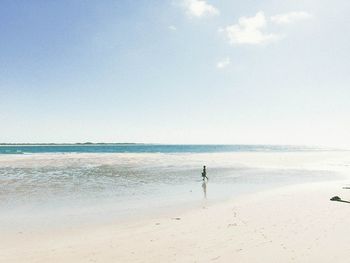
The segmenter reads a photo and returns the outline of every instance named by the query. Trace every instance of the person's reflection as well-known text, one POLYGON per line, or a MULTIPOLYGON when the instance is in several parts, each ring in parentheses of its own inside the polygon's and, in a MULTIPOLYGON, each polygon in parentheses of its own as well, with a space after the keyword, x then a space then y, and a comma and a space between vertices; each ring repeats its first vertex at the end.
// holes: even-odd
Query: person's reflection
POLYGON ((206 198, 207 200, 207 183, 204 181, 203 180, 202 187, 205 200, 206 198))

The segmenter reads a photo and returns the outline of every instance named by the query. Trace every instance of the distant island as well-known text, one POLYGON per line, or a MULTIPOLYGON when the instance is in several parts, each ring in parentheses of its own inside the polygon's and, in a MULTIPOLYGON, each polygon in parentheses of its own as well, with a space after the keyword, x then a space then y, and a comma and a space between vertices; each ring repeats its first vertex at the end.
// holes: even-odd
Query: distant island
POLYGON ((72 145, 141 145, 145 143, 104 143, 98 142, 100 143, 87 142, 83 142, 85 143, 0 143, 0 146, 53 146, 72 145))

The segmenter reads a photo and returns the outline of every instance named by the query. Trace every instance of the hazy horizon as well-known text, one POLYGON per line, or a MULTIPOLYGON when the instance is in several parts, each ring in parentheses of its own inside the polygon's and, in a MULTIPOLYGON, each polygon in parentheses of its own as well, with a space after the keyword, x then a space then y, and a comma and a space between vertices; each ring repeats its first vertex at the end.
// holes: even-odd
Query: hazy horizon
MULTIPOLYGON (((35 146, 41 147, 62 146, 73 147, 73 149, 67 148, 68 152, 73 151, 75 146, 82 147, 86 146, 107 147, 107 151, 109 147, 136 147, 140 146, 145 147, 145 151, 148 152, 147 148, 151 147, 171 147, 176 148, 179 146, 184 146, 184 150, 188 147, 200 147, 204 149, 207 147, 234 147, 234 150, 243 151, 247 150, 260 151, 281 150, 292 151, 296 150, 297 151, 311 150, 312 151, 316 150, 335 151, 346 151, 350 150, 350 147, 343 147, 329 146, 319 145, 285 144, 231 144, 209 143, 205 144, 201 143, 185 143, 181 144, 175 143, 167 143, 145 142, 91 142, 67 142, 57 143, 53 142, 23 143, 0 143, 0 147, 5 148, 9 147, 20 148, 16 150, 22 149, 20 147, 37 147, 35 146)), ((161 148, 158 151, 163 151, 161 148)), ((153 152, 157 152, 157 150, 153 152)), ((0 153, 1 155, 1 148, 0 153)))
POLYGON ((151 145, 235 145, 240 146, 238 145, 249 146, 249 145, 256 146, 262 145, 277 146, 297 146, 314 147, 321 146, 319 145, 312 145, 290 144, 233 144, 213 143, 209 143, 205 144, 201 143, 185 143, 181 144, 177 143, 168 143, 146 142, 96 142, 84 141, 82 142, 11 142, 13 143, 0 142, 0 146, 5 145, 66 145, 64 144, 71 145, 76 145, 74 144, 81 145, 87 145, 94 144, 92 145, 105 144, 130 144, 151 145))

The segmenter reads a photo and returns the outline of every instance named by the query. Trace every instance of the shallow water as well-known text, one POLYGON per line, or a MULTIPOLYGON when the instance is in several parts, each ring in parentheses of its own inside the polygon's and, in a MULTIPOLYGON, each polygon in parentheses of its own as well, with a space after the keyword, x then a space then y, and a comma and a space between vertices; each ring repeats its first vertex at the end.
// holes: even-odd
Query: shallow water
POLYGON ((247 153, 235 152, 207 153, 87 153, 64 154, 60 153, 17 155, 0 155, 0 213, 2 225, 43 221, 50 223, 67 220, 78 223, 82 221, 109 219, 113 220, 128 215, 135 215, 167 207, 192 204, 205 201, 220 201, 244 193, 259 191, 285 185, 319 181, 334 180, 341 177, 349 164, 349 154, 345 152, 251 152, 247 153), (201 177, 202 164, 208 165, 209 182, 203 184, 201 177))

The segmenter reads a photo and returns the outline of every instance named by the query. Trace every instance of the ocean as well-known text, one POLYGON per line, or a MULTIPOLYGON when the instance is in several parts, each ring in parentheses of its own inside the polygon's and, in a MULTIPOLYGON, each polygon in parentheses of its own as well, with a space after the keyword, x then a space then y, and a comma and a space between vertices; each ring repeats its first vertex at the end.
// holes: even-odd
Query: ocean
POLYGON ((323 149, 318 147, 296 146, 257 145, 171 145, 149 144, 90 144, 76 144, 58 145, 54 144, 38 145, 0 145, 0 154, 13 154, 36 153, 204 153, 227 152, 259 152, 263 151, 274 152, 307 151, 317 151, 323 149))

